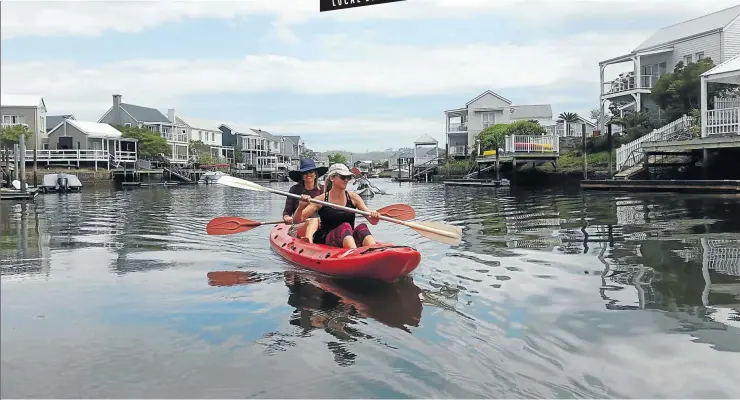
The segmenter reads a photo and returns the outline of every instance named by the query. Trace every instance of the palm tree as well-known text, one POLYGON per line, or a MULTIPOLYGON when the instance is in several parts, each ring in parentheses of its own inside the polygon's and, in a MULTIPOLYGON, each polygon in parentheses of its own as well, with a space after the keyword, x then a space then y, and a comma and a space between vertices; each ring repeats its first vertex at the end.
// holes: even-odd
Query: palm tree
POLYGON ((654 128, 651 116, 646 112, 630 112, 624 114, 624 116, 620 118, 613 118, 610 122, 623 128, 623 133, 628 140, 631 141, 636 139, 648 133, 654 128))
POLYGON ((579 122, 580 120, 580 116, 576 113, 568 112, 564 112, 560 114, 558 118, 563 121, 564 125, 564 136, 568 136, 568 124, 571 123, 579 122))

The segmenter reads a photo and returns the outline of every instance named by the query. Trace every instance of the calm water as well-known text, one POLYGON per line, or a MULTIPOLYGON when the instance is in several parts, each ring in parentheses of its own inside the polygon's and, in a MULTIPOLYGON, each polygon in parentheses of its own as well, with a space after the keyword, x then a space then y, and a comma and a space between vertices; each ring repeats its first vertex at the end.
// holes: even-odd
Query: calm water
MULTIPOLYGON (((740 391, 740 198, 736 196, 630 195, 454 188, 431 184, 394 184, 387 180, 375 181, 390 194, 367 201, 374 208, 397 202, 411 203, 420 219, 441 220, 464 227, 463 244, 457 249, 427 240, 405 227, 382 222, 371 229, 383 240, 413 245, 423 253, 422 263, 410 279, 393 286, 370 287, 342 284, 294 269, 268 248, 267 226, 234 236, 206 236, 204 226, 213 216, 238 215, 259 220, 274 220, 280 215, 285 197, 218 186, 147 188, 124 191, 88 188, 81 194, 41 196, 35 204, 1 203, 0 214, 2 285, 2 397, 183 397, 387 397, 509 397, 609 398, 614 397, 735 397, 740 391)), ((287 191, 288 183, 273 185, 287 191)))

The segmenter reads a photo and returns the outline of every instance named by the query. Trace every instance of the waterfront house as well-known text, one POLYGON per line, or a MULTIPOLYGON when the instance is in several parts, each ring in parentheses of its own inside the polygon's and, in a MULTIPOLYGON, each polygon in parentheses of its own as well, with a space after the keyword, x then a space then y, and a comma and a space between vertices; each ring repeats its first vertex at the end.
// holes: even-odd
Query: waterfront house
POLYGON ((24 125, 33 134, 26 138, 26 148, 31 150, 36 149, 45 149, 47 141, 46 116, 47 110, 45 102, 42 96, 26 95, 10 95, 2 94, 0 97, 0 114, 2 117, 2 127, 6 127, 16 125, 24 125))
POLYGON ((89 163, 110 163, 116 166, 123 164, 134 164, 137 159, 137 140, 123 137, 121 132, 109 124, 83 121, 79 121, 75 119, 63 119, 60 123, 51 129, 48 136, 48 150, 39 151, 38 157, 40 161, 52 162, 89 163))
POLYGON ((222 133, 222 146, 227 147, 234 147, 235 151, 241 153, 242 163, 246 170, 254 171, 257 164, 257 157, 266 156, 267 154, 265 138, 252 131, 252 129, 245 126, 230 124, 222 124, 217 127, 222 133))
POLYGON ((544 126, 554 125, 551 105, 547 104, 531 105, 512 105, 512 101, 505 98, 490 90, 487 90, 466 103, 466 107, 445 111, 446 123, 446 136, 450 157, 466 157, 471 153, 479 133, 488 127, 498 123, 508 123, 521 120, 536 120, 544 126))
POLYGON ((579 117, 577 122, 567 122, 567 132, 565 128, 566 123, 563 119, 559 118, 555 121, 553 125, 545 126, 546 135, 555 135, 559 137, 582 137, 583 127, 585 126, 586 136, 592 136, 597 127, 597 124, 580 116, 579 117))
POLYGON ((300 158, 303 153, 305 148, 305 144, 300 136, 282 136, 283 140, 282 145, 282 152, 286 159, 285 162, 290 164, 292 168, 293 167, 298 168, 300 158))
POLYGON ((55 127, 61 123, 65 119, 70 119, 75 120, 76 118, 71 114, 65 115, 46 115, 46 130, 47 134, 55 127))
POLYGON ((219 125, 211 121, 189 117, 175 116, 176 122, 184 127, 189 140, 191 142, 197 141, 209 146, 211 155, 220 163, 231 163, 234 159, 234 146, 225 146, 223 143, 223 132, 219 129, 219 125))
POLYGON ((113 94, 113 104, 103 115, 97 122, 118 126, 130 127, 134 126, 139 127, 146 127, 159 134, 167 140, 171 147, 171 154, 169 161, 175 164, 187 164, 189 157, 189 140, 186 125, 176 122, 175 109, 168 109, 168 116, 166 116, 158 110, 153 108, 130 104, 122 102, 122 95, 118 94, 113 94))
MULTIPOLYGON (((600 62, 600 108, 603 116, 607 101, 631 105, 633 110, 652 112, 660 115, 660 111, 650 95, 659 78, 667 72, 672 72, 679 62, 686 64, 704 58, 711 58, 716 66, 740 53, 740 5, 738 5, 660 29, 629 53, 600 62), (630 65, 615 79, 605 81, 605 67, 625 63, 630 65)), ((602 132, 604 123, 600 121, 599 127, 602 132)))

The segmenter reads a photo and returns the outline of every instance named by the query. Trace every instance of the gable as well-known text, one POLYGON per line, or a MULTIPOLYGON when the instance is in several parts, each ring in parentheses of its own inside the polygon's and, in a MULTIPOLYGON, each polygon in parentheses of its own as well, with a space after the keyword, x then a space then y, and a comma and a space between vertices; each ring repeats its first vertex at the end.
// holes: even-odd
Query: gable
POLYGON ((468 102, 466 105, 468 107, 507 107, 513 102, 489 90, 487 90, 481 94, 468 102))

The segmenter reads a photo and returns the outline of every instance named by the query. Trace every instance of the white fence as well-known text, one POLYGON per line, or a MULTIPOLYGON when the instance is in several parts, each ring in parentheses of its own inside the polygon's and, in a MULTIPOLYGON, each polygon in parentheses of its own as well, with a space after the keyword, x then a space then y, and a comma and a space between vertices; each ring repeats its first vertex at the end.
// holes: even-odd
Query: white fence
POLYGON ((550 135, 513 135, 505 137, 505 153, 559 153, 559 137, 550 135))
POLYGON ((731 108, 740 108, 740 97, 728 97, 726 98, 714 97, 714 110, 724 109, 731 108))
MULTIPOLYGON (((48 165, 53 164, 60 164, 75 165, 79 166, 81 162, 90 163, 122 162, 124 163, 137 161, 137 153, 132 151, 120 151, 110 152, 107 150, 37 150, 36 158, 37 162, 42 162, 48 165)), ((26 150, 25 155, 26 163, 34 161, 34 150, 26 150)), ((11 150, 9 159, 14 160, 14 155, 11 150)))
POLYGON ((616 151, 616 164, 617 170, 634 166, 638 161, 642 159, 642 143, 665 140, 668 136, 679 131, 690 128, 693 124, 693 118, 685 115, 684 116, 633 141, 619 147, 616 151))
POLYGON ((706 137, 712 135, 724 135, 733 134, 740 135, 740 107, 735 107, 733 108, 727 108, 707 110, 704 118, 706 122, 705 127, 706 131, 702 132, 702 137, 706 137))

